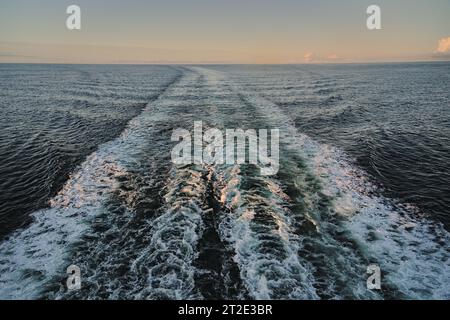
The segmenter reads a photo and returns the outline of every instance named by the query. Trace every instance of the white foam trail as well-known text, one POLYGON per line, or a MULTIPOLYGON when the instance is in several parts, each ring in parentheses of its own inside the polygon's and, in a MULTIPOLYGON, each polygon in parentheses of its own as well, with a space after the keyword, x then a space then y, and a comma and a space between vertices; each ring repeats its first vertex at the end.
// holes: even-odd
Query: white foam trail
POLYGON ((71 176, 57 196, 50 200, 50 208, 36 212, 32 214, 34 220, 27 228, 17 231, 0 244, 0 298, 9 299, 30 299, 39 298, 49 282, 57 282, 61 277, 65 277, 66 267, 71 264, 70 259, 71 247, 85 234, 90 231, 90 222, 98 216, 106 212, 102 204, 118 186, 115 178, 126 173, 126 168, 138 162, 137 157, 147 142, 148 137, 154 135, 153 124, 165 116, 163 111, 158 113, 160 107, 156 101, 144 109, 140 115, 132 119, 119 137, 102 145, 83 162, 76 173, 71 176))
MULTIPOLYGON (((222 207, 226 208, 226 212, 222 212, 222 220, 219 227, 221 239, 230 245, 235 254, 234 259, 240 270, 240 276, 250 296, 256 299, 317 299, 318 295, 313 285, 314 281, 309 263, 300 257, 298 253, 301 243, 301 238, 293 232, 293 223, 288 207, 289 196, 285 195, 276 180, 268 176, 260 179, 263 195, 250 190, 242 190, 241 185, 243 177, 240 170, 240 166, 235 166, 215 166, 215 171, 217 178, 214 188, 220 191, 222 207), (259 211, 264 211, 265 219, 270 220, 270 225, 255 221, 260 218, 259 211)), ((215 89, 216 100, 222 112, 229 108, 233 110, 237 108, 236 102, 242 103, 239 96, 232 90, 232 86, 224 74, 209 69, 195 68, 196 71, 203 75, 209 87, 215 89), (217 97, 225 97, 222 102, 217 97)))
MULTIPOLYGON (((293 122, 283 111, 270 101, 240 89, 240 91, 251 104, 258 107, 262 115, 267 115, 267 123, 284 128, 280 140, 284 142, 287 150, 295 152, 305 159, 310 169, 320 180, 325 193, 334 199, 333 209, 342 219, 342 226, 348 231, 347 236, 356 241, 368 260, 379 264, 386 280, 396 288, 403 297, 419 299, 448 299, 450 295, 450 264, 448 248, 450 237, 441 224, 421 217, 405 209, 394 209, 393 202, 380 196, 370 195, 376 188, 369 181, 363 171, 357 169, 342 152, 330 146, 318 143, 306 135, 298 132, 293 122)), ((355 288, 355 292, 361 292, 362 288, 355 288)))
POLYGON ((297 254, 301 245, 301 239, 292 230, 292 222, 289 217, 286 200, 288 198, 274 181, 266 177, 262 178, 268 192, 263 196, 241 189, 240 185, 243 178, 240 173, 239 165, 220 171, 217 187, 221 189, 221 198, 222 206, 228 209, 224 214, 220 227, 221 237, 233 246, 235 253, 234 261, 239 265, 241 278, 251 297, 255 299, 318 299, 317 294, 313 285, 314 280, 312 276, 309 264, 297 254), (255 218, 262 209, 274 225, 255 222, 255 218))
POLYGON ((131 270, 139 270, 138 274, 147 274, 147 285, 142 292, 137 293, 137 298, 153 299, 157 298, 172 299, 187 299, 200 298, 199 294, 194 291, 195 286, 194 277, 196 270, 192 263, 198 255, 196 248, 197 243, 202 234, 203 226, 202 217, 206 186, 201 167, 194 168, 188 167, 173 167, 167 185, 168 192, 165 196, 165 205, 164 212, 152 222, 152 235, 150 244, 147 248, 132 264, 131 270))
POLYGON ((371 196, 375 186, 370 183, 363 172, 354 167, 342 153, 331 147, 322 147, 320 151, 314 158, 316 171, 328 185, 328 192, 336 199, 334 207, 337 213, 349 217, 344 220, 344 224, 365 254, 373 259, 373 262, 379 264, 386 280, 394 285, 404 297, 415 299, 450 299, 450 264, 449 247, 450 237, 441 224, 427 219, 424 215, 407 208, 395 208, 391 201, 380 196, 371 196))
POLYGON ((0 297, 6 299, 26 299, 37 298, 45 288, 46 283, 51 279, 65 274, 65 268, 69 265, 67 255, 71 245, 77 241, 89 228, 89 221, 102 212, 102 202, 107 192, 111 192, 115 186, 114 177, 124 171, 115 161, 115 151, 120 140, 124 139, 127 135, 122 135, 119 139, 101 146, 98 151, 90 155, 81 166, 78 172, 71 177, 56 197, 50 201, 51 208, 36 212, 32 216, 34 220, 30 226, 13 234, 6 240, 0 244, 0 297))

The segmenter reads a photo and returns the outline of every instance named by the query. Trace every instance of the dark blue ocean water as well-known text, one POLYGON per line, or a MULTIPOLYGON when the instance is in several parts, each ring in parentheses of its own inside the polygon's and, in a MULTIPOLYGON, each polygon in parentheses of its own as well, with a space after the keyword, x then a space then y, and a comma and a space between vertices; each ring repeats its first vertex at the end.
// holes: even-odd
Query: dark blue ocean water
POLYGON ((450 63, 405 63, 401 64, 261 66, 145 66, 69 65, 0 65, 0 286, 0 298, 180 299, 185 298, 330 299, 450 298, 449 228, 450 224, 450 63), (257 167, 250 165, 174 165, 170 160, 172 130, 179 128, 192 129, 194 121, 201 121, 209 128, 280 128, 280 171, 274 176, 261 176, 257 167), (74 263, 82 269, 83 290, 68 292, 64 286, 66 266, 74 263), (366 269, 369 264, 379 264, 383 274, 382 291, 371 291, 366 288, 366 269))

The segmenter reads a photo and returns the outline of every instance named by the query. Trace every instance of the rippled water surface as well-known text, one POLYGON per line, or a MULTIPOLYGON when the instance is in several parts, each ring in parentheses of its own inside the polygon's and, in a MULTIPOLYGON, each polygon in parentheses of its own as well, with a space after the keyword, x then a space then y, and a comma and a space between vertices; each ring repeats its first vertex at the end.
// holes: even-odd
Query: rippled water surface
POLYGON ((0 65, 0 298, 179 299, 437 299, 450 299, 450 186, 450 63, 411 64, 262 66, 94 66, 72 65, 0 65), (280 129, 280 169, 276 175, 262 176, 257 165, 173 165, 170 159, 172 130, 176 128, 193 129, 193 122, 201 120, 206 128, 280 129), (366 267, 377 263, 382 271, 382 291, 366 289, 366 267), (66 291, 66 270, 71 263, 81 267, 82 290, 66 291))

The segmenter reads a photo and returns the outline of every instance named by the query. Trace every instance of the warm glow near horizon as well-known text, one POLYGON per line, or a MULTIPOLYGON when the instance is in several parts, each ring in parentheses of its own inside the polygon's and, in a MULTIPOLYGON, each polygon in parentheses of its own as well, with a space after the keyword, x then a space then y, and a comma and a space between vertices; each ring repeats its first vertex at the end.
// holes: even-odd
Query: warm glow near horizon
POLYGON ((112 0, 89 1, 85 0, 55 1, 45 0, 40 2, 19 0, 15 1, 0 0, 0 62, 65 63, 304 63, 445 60, 450 60, 450 1, 442 0, 428 1, 408 0, 386 1, 347 0, 339 2, 330 0, 310 1, 268 1, 264 0, 222 1, 148 1, 138 0, 122 1, 112 0), (382 30, 368 30, 366 26, 367 7, 375 3, 381 7, 382 30), (81 30, 67 30, 65 23, 67 18, 66 9, 71 3, 81 7, 81 30))

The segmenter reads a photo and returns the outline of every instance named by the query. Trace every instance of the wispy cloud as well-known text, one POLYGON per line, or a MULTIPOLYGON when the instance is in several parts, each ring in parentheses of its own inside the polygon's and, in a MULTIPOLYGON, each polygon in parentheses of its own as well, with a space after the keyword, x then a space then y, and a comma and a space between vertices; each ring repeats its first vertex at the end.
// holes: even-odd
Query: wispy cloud
POLYGON ((305 62, 310 63, 324 63, 339 62, 344 60, 336 53, 331 53, 327 55, 321 55, 311 52, 307 52, 303 57, 305 62))
POLYGON ((340 59, 340 57, 335 53, 331 53, 333 54, 328 55, 327 59, 329 60, 333 60, 335 61, 340 59))
POLYGON ((8 51, 0 51, 0 57, 5 58, 35 58, 35 56, 21 54, 19 53, 8 51))
POLYGON ((314 53, 310 52, 308 54, 307 52, 304 56, 304 61, 307 62, 312 62, 316 59, 316 55, 314 53))

